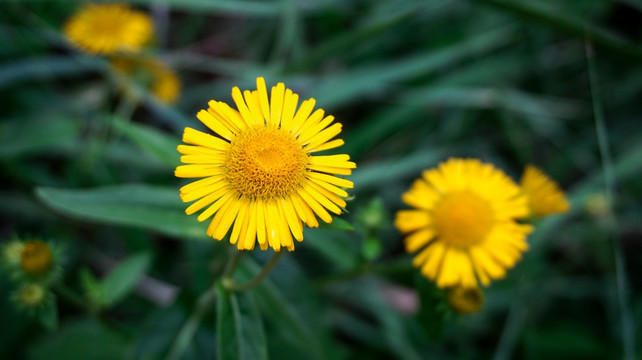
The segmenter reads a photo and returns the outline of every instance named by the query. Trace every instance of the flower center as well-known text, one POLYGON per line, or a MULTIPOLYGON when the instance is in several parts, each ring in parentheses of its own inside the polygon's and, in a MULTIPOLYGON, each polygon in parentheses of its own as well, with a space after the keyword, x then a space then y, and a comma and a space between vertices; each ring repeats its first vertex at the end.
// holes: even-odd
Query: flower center
POLYGON ((36 240, 25 243, 21 255, 21 267, 27 274, 34 275, 38 275, 47 272, 52 267, 53 261, 53 256, 50 247, 43 241, 36 240))
POLYGON ((477 195, 467 191, 462 191, 446 195, 436 206, 434 210, 434 225, 438 237, 447 244, 462 248, 467 248, 481 242, 492 226, 493 222, 493 217, 492 210, 486 201, 477 195))
POLYGON ((269 199, 286 196, 299 187, 305 178, 306 168, 308 158, 306 153, 293 135, 286 131, 271 126, 259 126, 244 130, 233 139, 225 162, 228 182, 241 194, 251 198, 269 199))

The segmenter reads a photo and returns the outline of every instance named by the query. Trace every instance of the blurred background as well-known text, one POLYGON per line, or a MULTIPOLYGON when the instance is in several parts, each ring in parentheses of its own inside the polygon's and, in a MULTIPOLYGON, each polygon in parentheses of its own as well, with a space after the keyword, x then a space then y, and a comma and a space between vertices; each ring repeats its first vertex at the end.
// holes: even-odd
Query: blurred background
MULTIPOLYGON (((5 0, 0 3, 0 241, 41 239, 55 245, 59 276, 51 287, 47 313, 22 309, 11 274, 0 275, 0 359, 158 359, 166 356, 181 326, 191 315, 196 301, 223 268, 229 254, 227 244, 206 238, 203 224, 184 214, 177 190, 185 182, 174 177, 183 127, 203 128, 194 115, 212 99, 231 102, 231 88, 254 89, 256 76, 264 76, 269 86, 282 82, 306 99, 313 96, 319 106, 343 124, 341 153, 349 153, 358 166, 350 178, 355 184, 347 214, 325 229, 308 229, 296 251, 283 257, 268 280, 255 290, 270 359, 570 359, 641 358, 642 280, 637 275, 642 269, 642 182, 642 102, 642 0, 387 0, 383 1, 135 0, 128 3, 153 18, 154 37, 141 52, 175 78, 165 97, 145 80, 155 67, 135 71, 107 56, 86 54, 70 44, 61 29, 80 7, 83 1, 5 0), (535 164, 559 183, 573 205, 569 212, 543 219, 529 238, 530 249, 508 276, 485 289, 482 310, 466 316, 450 310, 445 295, 413 269, 392 220, 402 205, 400 196, 421 171, 453 156, 479 158, 500 168, 517 181, 526 164, 535 164)), ((215 311, 207 311, 182 359, 216 358, 219 331, 215 311)), ((271 255, 254 251, 243 267, 251 273, 271 255)))

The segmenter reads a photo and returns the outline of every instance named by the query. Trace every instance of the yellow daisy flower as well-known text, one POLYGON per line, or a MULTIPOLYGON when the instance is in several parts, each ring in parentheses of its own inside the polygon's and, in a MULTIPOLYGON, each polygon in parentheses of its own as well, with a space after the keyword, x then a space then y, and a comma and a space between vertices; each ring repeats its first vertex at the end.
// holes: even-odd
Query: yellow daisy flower
POLYGON ((564 194, 559 188, 557 184, 539 169, 532 165, 528 165, 525 169, 521 179, 521 184, 522 190, 528 195, 530 208, 533 214, 540 216, 545 216, 568 211, 570 207, 569 203, 564 194))
MULTIPOLYGON (((127 57, 122 56, 111 59, 112 66, 131 77, 141 85, 145 87, 162 102, 166 104, 174 104, 179 97, 181 90, 181 82, 176 73, 162 62, 154 58, 149 58, 127 57)), ((121 85, 126 95, 130 91, 125 83, 121 85)))
POLYGON ((210 100, 208 110, 199 111, 196 117, 218 136, 213 136, 187 127, 182 140, 189 145, 178 145, 178 151, 183 154, 181 161, 187 164, 176 167, 175 176, 185 178, 204 178, 181 187, 180 196, 184 202, 196 201, 185 210, 189 215, 207 207, 197 218, 201 222, 213 216, 206 234, 220 241, 231 228, 230 242, 237 245, 239 250, 252 250, 257 240, 262 251, 269 246, 278 252, 283 246, 291 251, 295 248, 293 240, 303 241, 302 222, 313 228, 318 226, 317 216, 327 223, 333 222, 330 213, 341 214, 348 194, 343 188, 352 188, 354 183, 334 175, 350 175, 355 163, 349 161, 349 155, 311 155, 317 152, 337 148, 345 142, 340 139, 331 140, 341 132, 341 123, 333 123, 334 117, 319 109, 313 112, 315 102, 312 98, 302 102, 297 111, 298 95, 280 83, 273 87, 269 99, 264 79, 260 76, 257 80, 257 90, 241 92, 237 86, 232 89, 232 96, 239 110, 237 111, 223 102, 210 100))
POLYGON ((401 232, 409 234, 405 240, 406 250, 411 253, 419 251, 412 264, 421 269, 422 274, 442 288, 454 286, 477 287, 477 278, 483 285, 488 285, 492 279, 499 279, 505 276, 506 270, 514 266, 528 246, 524 238, 533 230, 531 226, 517 223, 516 219, 525 217, 529 215, 527 198, 516 184, 498 168, 475 159, 458 159, 454 158, 440 164, 437 168, 424 171, 422 175, 402 197, 403 202, 417 209, 398 211, 394 224, 401 232))
POLYGON ((145 13, 131 9, 128 5, 115 3, 109 4, 99 4, 87 3, 64 24, 63 31, 68 40, 81 49, 91 54, 112 54, 123 51, 138 51, 151 37, 154 31, 152 19, 145 13))

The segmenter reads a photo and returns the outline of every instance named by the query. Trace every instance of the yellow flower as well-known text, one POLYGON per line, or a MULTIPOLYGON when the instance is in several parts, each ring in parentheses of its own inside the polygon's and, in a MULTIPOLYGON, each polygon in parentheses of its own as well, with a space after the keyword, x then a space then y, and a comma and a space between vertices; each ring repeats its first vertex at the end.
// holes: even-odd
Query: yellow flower
POLYGON ((514 266, 528 246, 524 238, 533 230, 531 226, 517 223, 516 219, 526 217, 529 213, 527 199, 518 186, 499 169, 475 159, 459 159, 453 158, 441 164, 436 168, 424 171, 422 175, 402 197, 403 202, 417 209, 398 211, 394 225, 403 233, 409 234, 405 240, 406 250, 411 253, 419 251, 412 264, 421 269, 422 274, 442 288, 454 286, 477 287, 477 278, 483 285, 488 285, 492 279, 499 279, 505 276, 506 270, 514 266))
MULTIPOLYGON (((157 59, 151 58, 129 57, 119 56, 111 60, 112 66, 131 77, 142 86, 146 88, 163 103, 167 104, 171 104, 175 103, 179 96, 181 91, 181 82, 177 75, 173 70, 157 59)), ((127 96, 130 90, 126 84, 121 84, 127 96)))
POLYGON ((449 290, 448 295, 448 303, 453 310, 461 314, 470 314, 480 310, 484 301, 484 296, 482 291, 477 287, 463 287, 459 286, 449 290))
POLYGON ((257 90, 241 92, 237 86, 232 89, 232 96, 239 111, 220 101, 210 101, 208 110, 201 110, 196 117, 218 136, 217 137, 187 127, 182 140, 189 145, 178 145, 178 151, 183 154, 181 161, 187 164, 177 167, 175 176, 185 178, 204 178, 181 187, 180 196, 184 202, 196 201, 185 210, 188 215, 207 207, 197 218, 201 222, 213 216, 206 234, 220 241, 231 228, 230 243, 237 244, 238 250, 252 250, 257 240, 262 251, 271 246, 277 252, 283 247, 291 251, 295 248, 293 240, 303 241, 302 222, 311 227, 318 227, 317 216, 327 223, 333 222, 330 213, 340 214, 347 203, 342 199, 349 195, 341 188, 352 188, 354 183, 334 175, 349 175, 356 166, 346 154, 317 156, 313 153, 340 147, 344 142, 340 139, 331 140, 341 132, 341 123, 333 123, 334 117, 319 109, 312 112, 316 101, 312 98, 302 102, 297 111, 298 95, 280 83, 273 87, 269 99, 264 79, 260 77, 257 81, 257 90))
POLYGON ((594 193, 587 198, 584 204, 584 208, 588 214, 596 218, 604 218, 611 213, 611 207, 609 199, 602 193, 594 193))
POLYGON ((81 49, 91 54, 112 54, 123 51, 138 51, 151 37, 154 31, 152 19, 145 13, 131 9, 128 5, 115 3, 111 4, 97 4, 87 3, 64 24, 63 31, 68 40, 81 49))
POLYGON ((35 284, 25 284, 21 286, 13 296, 14 300, 18 302, 18 304, 25 308, 30 308, 37 307, 42 304, 43 304, 46 299, 47 291, 41 285, 35 284))
POLYGON ((20 265, 22 252, 24 248, 24 244, 19 240, 13 240, 8 243, 4 245, 2 249, 3 251, 3 259, 6 265, 11 266, 20 265))
POLYGON ((53 254, 49 245, 42 241, 38 240, 25 242, 22 250, 20 263, 22 269, 26 274, 33 275, 40 275, 50 270, 53 264, 53 254))
POLYGON ((151 92, 162 102, 166 104, 174 104, 179 97, 181 90, 181 84, 180 80, 173 70, 161 63, 157 63, 153 70, 155 77, 151 87, 151 92))
POLYGON ((558 213, 562 213, 568 211, 570 207, 569 203, 564 194, 559 188, 557 184, 536 167, 529 164, 525 169, 520 184, 523 190, 529 196, 529 205, 532 212, 538 216, 545 216, 558 213))

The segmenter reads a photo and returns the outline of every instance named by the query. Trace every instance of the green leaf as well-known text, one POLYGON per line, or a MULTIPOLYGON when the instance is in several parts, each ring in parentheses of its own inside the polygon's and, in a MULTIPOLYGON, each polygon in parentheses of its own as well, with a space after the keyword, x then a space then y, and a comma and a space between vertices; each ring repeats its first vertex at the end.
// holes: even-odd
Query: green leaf
POLYGON ((355 183, 355 192, 361 191, 384 184, 388 184, 393 180, 397 179, 404 176, 417 175, 422 170, 435 165, 438 161, 442 159, 446 150, 432 148, 428 150, 420 150, 414 153, 398 159, 383 160, 379 160, 373 163, 360 165, 353 173, 349 179, 355 183))
MULTIPOLYGON (((328 324, 325 324, 324 309, 321 305, 318 295, 311 288, 310 281, 292 259, 284 255, 269 276, 251 291, 256 295, 257 303, 264 311, 266 318, 275 329, 272 331, 286 332, 289 342, 281 345, 296 351, 302 351, 306 359, 310 360, 321 359, 336 359, 337 346, 330 337, 328 324), (278 276, 278 274, 287 274, 287 276, 278 276)), ((242 281, 247 281, 255 276, 260 270, 259 265, 247 257, 239 266, 237 273, 242 281)))
POLYGON ((42 325, 48 329, 52 331, 57 329, 59 325, 59 319, 57 303, 55 297, 52 296, 52 299, 46 303, 45 307, 38 311, 38 318, 42 325))
POLYGON ((141 279, 145 274, 149 267, 150 263, 150 253, 142 253, 133 256, 122 262, 102 280, 102 285, 103 291, 108 305, 114 305, 125 297, 141 279))
POLYGON ((169 135, 151 127, 138 124, 118 118, 114 123, 115 128, 128 137, 151 155, 170 167, 174 168, 180 164, 179 158, 179 154, 176 149, 177 146, 180 142, 180 137, 169 135))
POLYGON ((162 3, 176 9, 201 12, 214 12, 218 15, 239 15, 248 16, 269 17, 278 15, 280 11, 280 3, 276 2, 264 2, 243 0, 239 1, 221 0, 217 1, 205 0, 164 0, 160 1, 156 0, 130 0, 131 3, 146 5, 155 5, 162 3))
POLYGON ((206 239, 206 225, 198 222, 194 216, 187 216, 184 212, 185 205, 181 203, 178 189, 170 187, 164 187, 141 185, 120 185, 84 190, 75 190, 40 187, 35 190, 38 198, 53 209, 63 214, 84 220, 97 222, 101 223, 135 227, 158 232, 170 236, 187 239, 206 239))
POLYGON ((89 269, 85 268, 81 268, 79 272, 79 277, 83 290, 85 296, 90 302, 89 306, 92 310, 97 309, 101 307, 107 302, 106 297, 104 293, 103 288, 98 280, 89 269))
POLYGON ((231 293, 226 290, 220 284, 217 288, 218 292, 217 319, 218 359, 225 360, 256 360, 267 359, 267 342, 265 333, 259 312, 256 307, 252 292, 231 293))
POLYGON ((63 146, 75 141, 80 132, 80 122, 72 119, 53 116, 48 118, 39 118, 28 120, 23 119, 4 122, 0 125, 0 158, 20 156, 44 151, 56 147, 63 146))
POLYGON ((543 5, 535 1, 527 2, 515 0, 477 0, 509 11, 523 17, 549 26, 563 31, 578 38, 591 40, 597 44, 618 52, 636 57, 637 58, 642 58, 642 48, 612 33, 597 27, 581 19, 562 12, 557 9, 543 5))
POLYGON ((27 358, 31 360, 84 360, 88 359, 97 360, 105 360, 122 359, 126 358, 127 345, 125 341, 121 336, 95 320, 86 319, 69 321, 58 331, 48 336, 40 338, 43 340, 31 343, 28 347, 28 354, 27 358))
POLYGON ((310 247, 343 269, 351 269, 358 265, 359 261, 358 250, 354 241, 347 237, 345 232, 320 229, 312 229, 308 228, 304 230, 304 241, 301 246, 306 247, 310 247))
POLYGON ((417 319, 425 330, 428 336, 435 340, 439 340, 443 337, 444 330, 452 314, 447 302, 445 293, 417 272, 414 276, 415 287, 419 296, 420 308, 417 315, 417 319))
POLYGON ((102 70, 107 68, 105 60, 99 58, 81 57, 71 57, 67 55, 61 56, 53 56, 27 60, 24 58, 12 63, 0 67, 0 89, 2 89, 23 81, 32 81, 35 79, 58 79, 63 76, 72 75, 81 75, 87 72, 102 70))
POLYGON ((435 12, 439 8, 451 2, 447 0, 434 0, 429 2, 406 2, 391 4, 382 2, 382 7, 386 7, 381 11, 381 15, 373 19, 364 20, 364 23, 355 27, 355 30, 342 32, 338 35, 325 41, 309 50, 303 60, 289 67, 289 72, 297 72, 303 69, 308 69, 313 68, 326 59, 333 57, 347 50, 361 45, 365 42, 371 41, 381 34, 387 31, 391 31, 395 27, 405 23, 414 17, 424 12, 435 12))
POLYGON ((350 223, 343 219, 338 217, 333 217, 333 221, 330 223, 321 222, 319 229, 337 230, 350 231, 354 231, 354 228, 350 223))
POLYGON ((354 99, 386 88, 389 83, 402 81, 420 76, 426 76, 463 59, 481 55, 486 52, 494 50, 509 43, 512 39, 512 33, 509 29, 503 28, 481 34, 461 42, 456 43, 443 49, 434 49, 399 60, 360 67, 350 72, 327 76, 319 80, 319 85, 315 90, 313 95, 317 102, 327 108, 337 107, 354 100, 354 99))
POLYGON ((365 259, 370 260, 374 260, 380 255, 382 251, 382 247, 380 239, 374 236, 370 236, 365 239, 362 246, 362 253, 365 259))
POLYGON ((541 326, 536 329, 526 329, 524 345, 529 354, 532 354, 534 358, 571 358, 594 359, 602 359, 607 358, 612 355, 614 349, 606 347, 599 339, 601 335, 594 329, 574 323, 556 323, 553 325, 541 326))
MULTIPOLYGON (((236 16, 259 17, 272 17, 280 15, 284 9, 283 2, 277 1, 225 0, 218 0, 216 1, 206 0, 129 0, 130 3, 145 5, 153 5, 164 4, 176 9, 198 12, 209 12, 214 13, 218 16, 236 16)), ((317 11, 328 5, 333 4, 334 1, 308 1, 304 2, 297 2, 297 10, 307 12, 317 11)))

